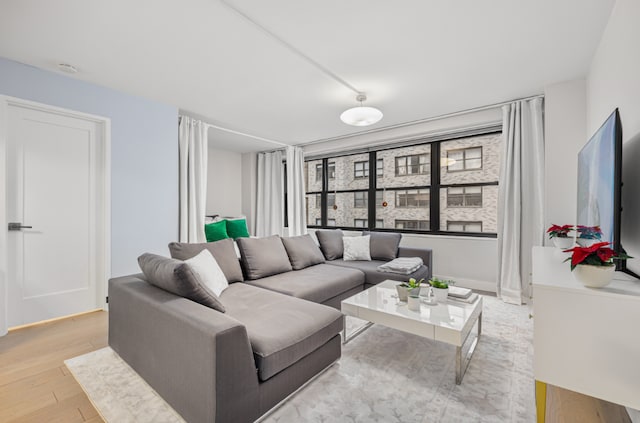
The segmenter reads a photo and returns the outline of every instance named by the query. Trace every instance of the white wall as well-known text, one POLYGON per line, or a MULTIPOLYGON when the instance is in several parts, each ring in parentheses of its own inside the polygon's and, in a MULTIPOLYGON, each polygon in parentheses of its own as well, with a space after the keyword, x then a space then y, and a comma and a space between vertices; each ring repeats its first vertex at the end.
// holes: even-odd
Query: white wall
POLYGON ((602 38, 594 56, 587 78, 587 110, 588 114, 587 125, 589 137, 593 134, 616 107, 620 110, 623 132, 623 138, 625 142, 640 135, 640 2, 636 0, 617 0, 602 38))
POLYGON ((238 216, 242 214, 242 154, 213 148, 209 148, 208 159, 208 171, 206 211, 207 215, 216 214, 223 216, 238 216))
MULTIPOLYGON (((545 227, 555 224, 575 224, 577 203, 577 153, 587 139, 586 130, 586 83, 584 79, 579 79, 555 84, 545 87, 545 217, 545 227)), ((551 244, 547 238, 546 243, 551 244)))
MULTIPOLYGON (((492 238, 458 237, 409 234, 403 234, 401 246, 432 248, 433 252, 433 272, 435 276, 456 280, 460 286, 496 292, 497 278, 497 240, 492 238)), ((500 107, 486 110, 384 131, 378 131, 345 139, 310 145, 305 147, 305 155, 315 155, 338 151, 371 147, 391 142, 445 134, 461 130, 488 126, 502 123, 502 115, 500 107)))
POLYGON ((255 234, 255 223, 257 183, 257 153, 244 153, 241 160, 243 177, 242 180, 242 214, 246 216, 249 230, 251 234, 255 234))

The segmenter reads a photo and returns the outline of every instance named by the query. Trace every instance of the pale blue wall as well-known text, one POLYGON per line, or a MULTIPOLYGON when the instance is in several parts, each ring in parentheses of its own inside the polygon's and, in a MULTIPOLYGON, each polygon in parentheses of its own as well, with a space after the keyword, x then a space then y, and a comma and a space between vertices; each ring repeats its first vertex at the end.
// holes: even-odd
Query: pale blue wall
POLYGON ((111 191, 112 277, 139 272, 136 258, 144 252, 154 252, 168 256, 167 244, 178 239, 178 112, 177 108, 22 64, 0 58, 0 94, 11 96, 110 118, 111 122, 111 191))

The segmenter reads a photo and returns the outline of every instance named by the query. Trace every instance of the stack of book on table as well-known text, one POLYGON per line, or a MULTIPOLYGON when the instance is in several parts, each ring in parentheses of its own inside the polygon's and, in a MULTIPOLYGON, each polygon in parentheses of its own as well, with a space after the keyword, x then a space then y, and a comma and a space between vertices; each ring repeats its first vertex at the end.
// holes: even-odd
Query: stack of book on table
POLYGON ((478 294, 474 293, 470 289, 452 286, 450 284, 449 288, 448 299, 458 301, 471 304, 475 302, 478 298, 478 294))

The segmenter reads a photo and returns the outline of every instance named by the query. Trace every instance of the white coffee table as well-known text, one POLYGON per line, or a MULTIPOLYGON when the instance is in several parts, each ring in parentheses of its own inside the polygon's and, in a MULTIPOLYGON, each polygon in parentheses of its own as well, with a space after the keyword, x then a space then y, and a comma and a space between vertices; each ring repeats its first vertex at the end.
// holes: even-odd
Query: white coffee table
POLYGON ((396 286, 399 282, 387 280, 340 302, 343 314, 368 321, 368 323, 348 336, 345 329, 342 342, 346 343, 375 323, 430 339, 451 344, 456 346, 456 384, 460 384, 481 334, 482 308, 482 295, 472 304, 452 300, 436 305, 421 304, 420 311, 412 311, 407 308, 406 302, 400 302, 397 297, 396 286), (463 349, 477 321, 477 334, 467 352, 463 355, 463 349))

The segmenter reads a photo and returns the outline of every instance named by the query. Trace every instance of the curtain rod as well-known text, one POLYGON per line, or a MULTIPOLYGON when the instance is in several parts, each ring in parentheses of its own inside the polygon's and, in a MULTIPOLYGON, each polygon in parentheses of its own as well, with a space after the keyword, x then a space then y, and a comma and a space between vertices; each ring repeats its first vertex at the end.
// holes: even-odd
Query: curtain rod
POLYGON ((433 121, 491 109, 510 104, 516 101, 523 101, 538 98, 544 98, 544 94, 539 94, 531 96, 493 104, 474 108, 466 109, 461 111, 415 120, 373 129, 358 132, 350 134, 315 140, 299 144, 295 146, 303 147, 320 143, 340 140, 389 130, 433 121))
POLYGON ((262 141, 282 146, 283 148, 289 145, 287 144, 273 140, 254 135, 249 134, 242 132, 230 129, 216 125, 208 123, 202 120, 191 117, 187 115, 180 115, 179 118, 185 117, 189 117, 192 119, 200 120, 203 124, 210 128, 218 129, 219 130, 230 133, 262 141))

